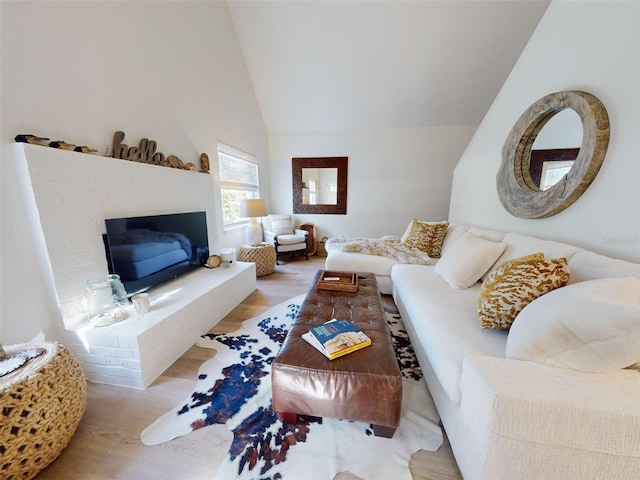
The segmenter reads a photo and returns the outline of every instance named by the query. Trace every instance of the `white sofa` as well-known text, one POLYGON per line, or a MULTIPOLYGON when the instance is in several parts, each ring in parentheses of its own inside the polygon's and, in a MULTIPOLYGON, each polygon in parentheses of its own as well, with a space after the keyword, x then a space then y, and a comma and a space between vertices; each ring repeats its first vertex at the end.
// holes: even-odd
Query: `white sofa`
MULTIPOLYGON (((610 258, 569 245, 512 233, 504 233, 450 224, 442 248, 442 260, 452 257, 446 254, 466 232, 504 244, 504 249, 492 268, 507 260, 542 251, 546 258, 566 257, 571 273, 569 284, 535 299, 516 318, 511 330, 485 330, 480 327, 477 303, 482 283, 452 288, 435 266, 393 264, 390 273, 394 300, 403 318, 461 472, 466 480, 561 479, 640 479, 640 371, 628 368, 609 368, 606 372, 594 373, 580 364, 570 367, 553 365, 555 360, 519 360, 513 352, 523 335, 536 335, 547 327, 528 324, 523 320, 527 315, 535 320, 536 309, 556 298, 559 311, 579 304, 561 300, 563 295, 598 284, 595 279, 614 277, 640 277, 640 265, 610 258)), ((631 334, 622 337, 623 345, 612 355, 620 363, 617 352, 627 348, 635 358, 627 364, 640 361, 640 297, 640 287, 631 293, 631 334)), ((368 271, 382 264, 370 255, 361 255, 351 266, 341 258, 339 264, 341 269, 368 271)), ((604 326, 614 321, 614 317, 601 319, 604 326)), ((637 286, 640 280, 624 278, 637 286)), ((605 363, 609 359, 596 358, 596 362, 605 363)), ((567 343, 575 340, 570 334, 567 343)))
MULTIPOLYGON (((401 237, 393 236, 387 236, 380 239, 364 238, 342 239, 331 238, 325 244, 327 255, 324 267, 329 270, 342 271, 363 271, 375 273, 379 291, 383 294, 392 295, 391 269, 395 264, 399 263, 397 259, 381 255, 368 255, 356 252, 360 250, 359 243, 372 241, 384 243, 388 242, 402 245, 410 235, 414 222, 421 223, 414 219, 410 223, 401 237), (352 249, 346 248, 349 243, 357 248, 352 249)), ((425 253, 413 248, 416 255, 428 258, 425 253)), ((430 259, 429 263, 434 264, 436 259, 430 259)), ((447 222, 435 222, 438 224, 447 222)))
POLYGON ((392 288, 391 273, 392 267, 398 263, 396 260, 383 256, 375 256, 352 252, 345 252, 334 248, 330 239, 324 244, 327 251, 327 257, 325 261, 325 267, 327 270, 340 271, 351 271, 370 272, 375 274, 380 293, 389 295, 392 294, 392 288))

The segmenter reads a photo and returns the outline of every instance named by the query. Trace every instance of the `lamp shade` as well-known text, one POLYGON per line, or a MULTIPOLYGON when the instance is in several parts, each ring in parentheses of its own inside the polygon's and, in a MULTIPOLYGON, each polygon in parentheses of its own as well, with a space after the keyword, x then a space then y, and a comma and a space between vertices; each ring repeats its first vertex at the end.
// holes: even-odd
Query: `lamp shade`
POLYGON ((267 212, 264 200, 262 199, 241 199, 240 202, 239 216, 245 218, 262 217, 267 215, 267 212))
POLYGON ((246 240, 249 245, 258 245, 262 240, 262 230, 257 222, 256 217, 262 217, 267 215, 265 203, 263 199, 242 199, 240 202, 239 217, 250 218, 250 222, 247 226, 245 232, 246 240))

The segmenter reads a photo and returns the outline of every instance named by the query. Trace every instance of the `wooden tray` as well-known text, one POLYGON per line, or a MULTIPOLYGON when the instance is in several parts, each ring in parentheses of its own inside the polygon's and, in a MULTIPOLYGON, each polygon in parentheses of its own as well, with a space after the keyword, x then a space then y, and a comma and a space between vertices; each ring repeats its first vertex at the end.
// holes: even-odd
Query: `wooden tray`
POLYGON ((326 271, 323 271, 317 283, 317 287, 320 289, 349 292, 356 292, 358 289, 358 278, 356 273, 352 272, 326 271))

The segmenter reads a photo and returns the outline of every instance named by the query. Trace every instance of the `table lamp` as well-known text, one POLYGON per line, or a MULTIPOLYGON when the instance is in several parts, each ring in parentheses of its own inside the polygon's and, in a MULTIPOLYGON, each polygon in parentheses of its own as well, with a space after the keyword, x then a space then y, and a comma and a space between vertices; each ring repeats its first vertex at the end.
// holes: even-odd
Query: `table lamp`
POLYGON ((250 218, 250 222, 247 226, 245 232, 246 238, 246 242, 250 245, 254 246, 260 244, 262 240, 262 231, 261 227, 257 222, 257 217, 262 217, 267 215, 265 203, 263 199, 242 199, 240 202, 240 206, 239 217, 250 218))

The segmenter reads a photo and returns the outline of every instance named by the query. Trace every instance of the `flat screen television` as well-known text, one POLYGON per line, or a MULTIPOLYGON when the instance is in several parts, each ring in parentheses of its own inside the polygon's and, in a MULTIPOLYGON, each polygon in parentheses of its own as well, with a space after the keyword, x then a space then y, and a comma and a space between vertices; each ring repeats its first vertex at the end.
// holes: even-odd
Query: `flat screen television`
POLYGON ((204 264, 209 254, 206 212, 182 213, 105 219, 106 233, 103 237, 110 273, 119 275, 129 296, 145 291, 154 286, 168 281, 200 267, 204 264))

